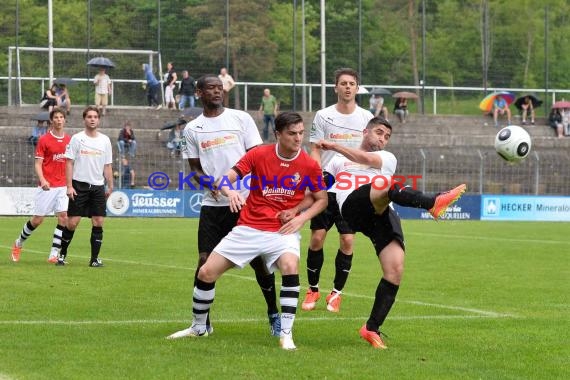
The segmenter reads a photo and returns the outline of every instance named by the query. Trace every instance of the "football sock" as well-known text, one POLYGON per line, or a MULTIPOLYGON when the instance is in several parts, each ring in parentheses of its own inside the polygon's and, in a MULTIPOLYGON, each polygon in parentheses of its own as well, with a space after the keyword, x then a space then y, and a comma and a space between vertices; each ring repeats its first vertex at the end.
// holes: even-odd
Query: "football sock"
POLYGON ((61 249, 62 243, 62 238, 64 226, 58 224, 55 228, 52 243, 52 249, 59 250, 61 249))
POLYGON ((399 205, 407 207, 418 208, 422 208, 428 210, 434 206, 435 202, 435 196, 430 196, 425 194, 421 191, 415 190, 408 186, 402 186, 398 184, 394 184, 388 192, 388 196, 390 200, 399 205))
POLYGON ((93 226, 92 228, 90 241, 91 245, 91 262, 93 262, 97 260, 101 248, 103 237, 103 228, 101 227, 97 227, 93 226))
POLYGON ((320 273, 323 265, 324 259, 324 253, 322 248, 318 250, 314 251, 309 248, 307 258, 307 276, 309 285, 311 290, 315 292, 319 290, 318 285, 320 277, 320 273))
POLYGON ((73 237, 75 231, 70 230, 66 227, 65 226, 62 232, 61 245, 60 257, 65 258, 67 254, 67 251, 73 237))
POLYGON ((28 221, 27 222, 22 229, 19 239, 21 244, 28 238, 29 238, 32 233, 35 229, 35 227, 30 223, 32 222, 28 221))
POLYGON ((194 290, 193 295, 193 325, 205 326, 205 325, 209 324, 208 317, 210 307, 214 300, 215 294, 215 282, 211 283, 204 282, 197 278, 196 277, 194 290))
POLYGON ((293 275, 282 275, 282 284, 280 292, 281 316, 281 327, 282 331, 288 334, 292 329, 295 317, 299 295, 300 289, 299 274, 295 274, 293 275))
POLYGON ((250 264, 255 271, 256 279, 265 299, 267 306, 267 314, 273 314, 278 313, 277 303, 276 299, 275 280, 275 275, 272 273, 267 273, 264 261, 260 258, 262 257, 258 257, 252 260, 250 264))
POLYGON ((375 298, 370 317, 366 324, 368 330, 373 331, 378 331, 386 318, 395 300, 399 288, 400 287, 382 278, 376 290, 375 298))
POLYGON ((334 280, 334 288, 340 292, 344 288, 351 268, 353 255, 346 255, 339 249, 336 256, 335 260, 335 264, 336 270, 334 280))

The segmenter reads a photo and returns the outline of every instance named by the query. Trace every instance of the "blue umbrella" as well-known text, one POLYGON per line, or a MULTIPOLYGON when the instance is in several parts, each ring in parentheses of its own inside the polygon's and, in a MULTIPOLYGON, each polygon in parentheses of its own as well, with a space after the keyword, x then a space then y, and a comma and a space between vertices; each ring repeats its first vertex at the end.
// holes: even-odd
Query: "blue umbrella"
POLYGON ((87 65, 97 67, 114 68, 115 64, 109 59, 104 57, 95 57, 88 61, 87 65))

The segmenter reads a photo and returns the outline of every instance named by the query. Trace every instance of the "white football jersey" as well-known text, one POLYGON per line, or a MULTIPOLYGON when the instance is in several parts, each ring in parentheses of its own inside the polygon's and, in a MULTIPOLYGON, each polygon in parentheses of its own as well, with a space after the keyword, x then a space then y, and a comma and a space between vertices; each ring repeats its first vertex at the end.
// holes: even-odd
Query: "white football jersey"
MULTIPOLYGON (((204 173, 216 180, 220 178, 228 172, 248 150, 263 143, 254 120, 250 115, 243 111, 225 108, 222 114, 216 117, 206 117, 202 114, 187 124, 184 130, 184 137, 182 147, 182 154, 184 159, 199 158, 204 173)), ((205 190, 204 198, 201 204, 211 206, 229 206, 227 198, 222 196, 217 202, 211 195, 209 190, 205 190)), ((249 192, 246 185, 241 181, 237 181, 235 189, 239 186, 241 194, 246 198, 249 192)))
POLYGON ((335 193, 340 210, 342 210, 342 206, 349 194, 365 183, 371 183, 375 176, 383 176, 382 180, 386 181, 385 184, 388 188, 391 184, 391 178, 395 173, 397 165, 397 158, 390 152, 382 150, 373 153, 379 155, 382 161, 382 168, 376 168, 361 164, 356 163, 339 154, 335 155, 325 170, 333 175, 336 181, 329 191, 335 193), (362 177, 357 181, 357 177, 362 177), (365 178, 368 181, 364 182, 365 178))
POLYGON ((74 160, 72 178, 77 181, 84 182, 98 186, 104 185, 105 181, 103 173, 105 164, 112 164, 112 146, 109 137, 99 132, 97 133, 97 137, 90 137, 83 131, 72 136, 70 142, 66 148, 65 157, 74 160))
MULTIPOLYGON (((343 114, 337 111, 335 104, 328 107, 317 112, 313 121, 310 133, 310 142, 315 143, 322 139, 335 142, 345 146, 357 148, 360 146, 362 139, 364 130, 369 120, 373 118, 372 113, 362 108, 357 106, 354 112, 350 114, 343 114)), ((321 167, 325 168, 336 154, 334 151, 321 151, 321 167)))

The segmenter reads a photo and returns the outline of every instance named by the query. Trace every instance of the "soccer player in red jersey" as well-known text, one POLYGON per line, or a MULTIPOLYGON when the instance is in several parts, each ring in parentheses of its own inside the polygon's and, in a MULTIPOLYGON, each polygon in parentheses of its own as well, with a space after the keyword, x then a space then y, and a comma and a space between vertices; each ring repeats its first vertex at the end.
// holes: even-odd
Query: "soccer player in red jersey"
POLYGON ((35 156, 35 171, 39 181, 35 201, 34 215, 26 222, 19 236, 15 241, 12 248, 11 257, 14 262, 19 261, 22 247, 26 240, 43 221, 46 215, 54 212, 59 222, 54 231, 51 250, 47 261, 52 263, 56 262, 61 248, 61 238, 63 229, 67 221, 67 215, 68 199, 66 195, 65 158, 65 149, 71 138, 64 132, 65 122, 65 112, 57 107, 50 112, 50 130, 38 140, 35 156))
POLYGON ((275 119, 277 144, 265 145, 249 150, 226 175, 216 180, 215 186, 222 195, 228 197, 230 209, 234 212, 241 211, 237 226, 216 246, 206 262, 199 270, 193 294, 193 321, 190 327, 170 335, 170 339, 189 337, 207 336, 206 318, 215 295, 215 281, 226 271, 236 266, 242 268, 255 258, 261 256, 268 270, 272 272, 279 268, 282 276, 282 284, 280 294, 281 316, 281 327, 280 346, 287 351, 296 349, 292 335, 300 288, 298 267, 300 254, 300 236, 298 232, 305 222, 325 209, 328 201, 319 164, 302 149, 304 126, 300 115, 293 112, 284 112, 275 119), (284 224, 278 216, 283 211, 298 207, 305 198, 306 191, 310 192, 314 201, 306 210, 284 224), (239 177, 247 178, 251 178, 249 195, 246 201, 233 185, 239 177))

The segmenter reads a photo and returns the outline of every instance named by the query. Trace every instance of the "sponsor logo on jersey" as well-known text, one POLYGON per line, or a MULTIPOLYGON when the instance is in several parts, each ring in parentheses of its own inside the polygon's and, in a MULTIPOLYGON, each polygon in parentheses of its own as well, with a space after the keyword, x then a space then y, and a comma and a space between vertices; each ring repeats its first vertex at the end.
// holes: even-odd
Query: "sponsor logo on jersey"
POLYGON ((340 140, 344 141, 349 140, 358 139, 362 138, 362 134, 348 133, 330 133, 329 135, 329 139, 338 141, 340 140))
POLYGON ((218 137, 214 139, 209 140, 205 140, 200 143, 200 146, 203 151, 220 148, 221 147, 228 145, 233 144, 237 142, 237 137, 232 134, 224 136, 218 137))

